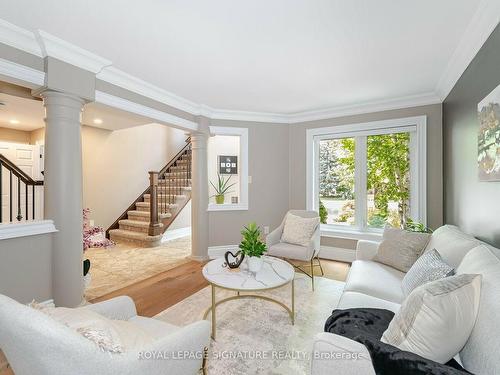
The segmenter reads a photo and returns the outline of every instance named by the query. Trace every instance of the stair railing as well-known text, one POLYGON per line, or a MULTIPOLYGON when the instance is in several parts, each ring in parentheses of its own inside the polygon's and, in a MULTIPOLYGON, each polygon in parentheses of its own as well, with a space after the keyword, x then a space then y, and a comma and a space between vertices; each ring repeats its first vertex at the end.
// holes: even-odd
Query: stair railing
POLYGON ((31 187, 31 193, 32 197, 31 201, 31 220, 35 220, 35 207, 36 203, 35 194, 35 188, 38 186, 43 186, 44 182, 42 181, 35 181, 11 161, 0 153, 0 223, 4 222, 3 218, 4 214, 3 210, 4 206, 4 196, 7 196, 9 215, 9 222, 13 222, 14 214, 17 221, 30 220, 29 199, 29 187, 31 187), (9 182, 7 192, 4 192, 3 179, 5 171, 9 176, 9 182), (22 188, 24 184, 24 216, 21 202, 22 188), (14 184, 17 184, 17 188, 14 192, 14 184), (13 212, 15 208, 17 212, 13 212), (16 208, 14 203, 16 203, 16 208))
POLYGON ((109 238, 109 231, 115 229, 119 228, 119 221, 127 218, 128 211, 134 210, 137 203, 144 201, 144 194, 150 194, 150 225, 148 231, 148 235, 156 235, 161 234, 160 215, 168 212, 171 205, 175 204, 175 195, 180 195, 183 186, 188 186, 191 178, 191 139, 188 138, 185 145, 159 172, 153 171, 148 172, 150 184, 146 189, 118 218, 106 231, 106 237, 109 238), (178 169, 175 172, 172 168, 181 166, 181 160, 186 160, 186 174, 179 174, 178 169), (164 182, 166 179, 175 181, 171 184, 167 184, 159 185, 160 181, 164 182), (173 177, 182 177, 182 179, 174 179, 173 177))
POLYGON ((191 146, 190 137, 186 141, 186 146, 159 172, 150 171, 150 223, 148 233, 151 236, 162 234, 162 229, 160 225, 160 214, 167 213, 176 202, 177 197, 183 193, 182 188, 188 186, 191 178, 191 146), (159 185, 160 180, 164 183, 160 190, 159 185))

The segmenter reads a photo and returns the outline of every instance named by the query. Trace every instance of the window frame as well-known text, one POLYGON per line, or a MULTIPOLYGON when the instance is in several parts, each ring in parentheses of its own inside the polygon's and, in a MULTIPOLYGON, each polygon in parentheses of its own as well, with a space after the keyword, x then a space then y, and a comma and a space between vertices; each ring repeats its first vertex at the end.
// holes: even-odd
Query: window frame
MULTIPOLYGON (((240 151, 239 160, 241 177, 240 178, 240 196, 239 203, 235 204, 231 203, 218 204, 212 203, 208 203, 207 211, 228 211, 247 210, 249 209, 248 188, 249 181, 248 170, 248 163, 249 159, 248 150, 248 128, 230 127, 210 126, 210 130, 211 136, 219 135, 238 136, 240 137, 240 151)), ((209 184, 208 179, 206 184, 209 184)))
POLYGON ((358 239, 380 239, 381 229, 367 227, 367 158, 367 136, 387 134, 398 132, 410 132, 410 173, 411 177, 410 186, 410 212, 413 219, 427 225, 427 181, 426 138, 427 116, 419 116, 368 122, 309 129, 306 132, 306 206, 308 210, 319 210, 319 141, 324 139, 345 138, 355 138, 355 225, 349 226, 330 224, 321 224, 321 235, 358 239))

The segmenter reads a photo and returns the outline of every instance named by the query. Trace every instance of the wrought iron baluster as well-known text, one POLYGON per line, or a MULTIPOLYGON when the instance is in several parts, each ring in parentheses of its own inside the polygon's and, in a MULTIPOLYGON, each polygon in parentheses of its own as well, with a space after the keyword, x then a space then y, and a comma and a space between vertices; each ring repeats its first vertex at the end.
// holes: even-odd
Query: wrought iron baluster
POLYGON ((13 196, 12 192, 13 188, 12 181, 12 171, 10 171, 9 188, 10 205, 9 208, 9 221, 12 222, 13 216, 13 211, 12 213, 13 205, 13 196))
POLYGON ((21 221, 23 217, 21 213, 21 188, 20 181, 21 183, 20 177, 17 177, 17 214, 16 219, 19 221, 21 221))
MULTIPOLYGON (((25 220, 28 220, 28 185, 29 184, 25 183, 25 220)), ((31 219, 34 220, 34 218, 31 219)))
POLYGON ((32 185, 32 217, 34 221, 35 219, 35 185, 32 185))

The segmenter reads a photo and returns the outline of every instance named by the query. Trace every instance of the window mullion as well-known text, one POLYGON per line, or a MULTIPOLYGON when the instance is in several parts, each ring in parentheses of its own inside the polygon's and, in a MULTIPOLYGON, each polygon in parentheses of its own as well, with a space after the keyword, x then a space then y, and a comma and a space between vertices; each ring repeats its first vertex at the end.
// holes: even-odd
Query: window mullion
POLYGON ((355 139, 355 223, 357 227, 364 231, 367 227, 367 151, 367 136, 357 136, 355 139))

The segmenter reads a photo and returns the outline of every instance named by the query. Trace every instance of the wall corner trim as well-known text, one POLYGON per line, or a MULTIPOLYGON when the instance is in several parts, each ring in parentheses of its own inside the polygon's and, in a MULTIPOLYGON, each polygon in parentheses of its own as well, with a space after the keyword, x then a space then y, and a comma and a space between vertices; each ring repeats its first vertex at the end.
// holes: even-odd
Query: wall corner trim
POLYGON ((2 19, 0 19, 0 43, 2 43, 23 51, 34 55, 39 57, 43 57, 40 47, 35 38, 32 32, 17 26, 2 19))
POLYGON ((500 2, 497 0, 483 0, 480 4, 478 9, 470 22, 441 77, 437 85, 435 91, 443 102, 453 88, 478 52, 496 27, 500 21, 500 2))
POLYGON ((143 116, 162 122, 166 122, 174 127, 190 132, 198 129, 198 124, 192 121, 161 111, 139 104, 130 101, 101 91, 95 90, 95 102, 143 116))
POLYGON ((44 85, 45 79, 45 72, 41 71, 0 58, 0 74, 14 79, 20 81, 24 82, 31 88, 37 88, 44 85))
POLYGON ((1 224, 0 227, 0 240, 10 239, 15 238, 38 235, 52 233, 57 232, 57 231, 52 220, 42 220, 38 221, 1 224))
POLYGON ((42 30, 37 30, 35 36, 40 45, 43 57, 52 57, 73 65, 96 74, 101 71, 104 67, 112 65, 112 62, 64 40, 54 36, 42 30))

